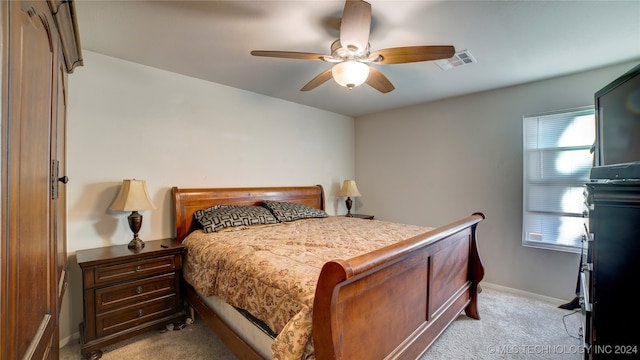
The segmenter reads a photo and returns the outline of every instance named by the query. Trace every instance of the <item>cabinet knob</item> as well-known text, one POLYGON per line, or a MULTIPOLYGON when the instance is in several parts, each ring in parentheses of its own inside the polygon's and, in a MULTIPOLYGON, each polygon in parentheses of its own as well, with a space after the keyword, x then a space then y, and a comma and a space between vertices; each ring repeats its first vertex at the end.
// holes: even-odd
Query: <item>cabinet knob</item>
POLYGON ((66 184, 68 183, 69 179, 67 176, 62 176, 64 177, 60 177, 59 176, 58 181, 63 183, 66 184))
POLYGON ((144 314, 144 312, 141 308, 137 313, 138 317, 142 317, 144 314))
POLYGON ((142 268, 141 265, 137 265, 139 266, 136 266, 135 271, 137 272, 141 271, 142 268))
POLYGON ((143 288, 140 286, 139 285, 136 289, 136 293, 139 294, 141 294, 143 292, 143 288))

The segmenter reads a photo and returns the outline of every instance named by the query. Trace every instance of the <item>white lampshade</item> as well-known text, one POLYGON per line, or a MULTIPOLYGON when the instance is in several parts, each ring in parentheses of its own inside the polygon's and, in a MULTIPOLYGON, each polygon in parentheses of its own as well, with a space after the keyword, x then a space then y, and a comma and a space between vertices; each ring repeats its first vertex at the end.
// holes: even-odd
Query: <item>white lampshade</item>
POLYGON ((364 83, 367 79, 369 75, 369 66, 364 63, 352 60, 347 60, 336 64, 332 68, 332 75, 335 81, 342 86, 347 87, 349 90, 364 83))
POLYGON ((109 209, 119 211, 130 211, 149 210, 156 209, 155 205, 152 202, 148 194, 146 183, 144 180, 123 180, 122 186, 118 195, 109 208, 109 209))
POLYGON ((343 184, 338 196, 341 197, 360 197, 361 195, 357 188, 355 180, 344 180, 343 184))

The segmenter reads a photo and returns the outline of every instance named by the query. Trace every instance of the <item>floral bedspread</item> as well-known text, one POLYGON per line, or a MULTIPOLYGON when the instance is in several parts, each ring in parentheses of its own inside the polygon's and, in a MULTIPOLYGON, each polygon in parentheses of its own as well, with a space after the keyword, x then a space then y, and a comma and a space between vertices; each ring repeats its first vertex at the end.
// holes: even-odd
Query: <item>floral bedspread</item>
POLYGON ((183 242, 188 248, 183 271, 186 281, 205 296, 219 296, 233 306, 243 309, 264 322, 278 335, 272 344, 273 359, 314 359, 311 333, 313 300, 317 281, 322 267, 327 261, 350 258, 393 243, 428 231, 432 228, 381 221, 333 216, 319 219, 305 219, 282 223, 229 229, 225 231, 207 234, 199 230, 190 234, 183 242))

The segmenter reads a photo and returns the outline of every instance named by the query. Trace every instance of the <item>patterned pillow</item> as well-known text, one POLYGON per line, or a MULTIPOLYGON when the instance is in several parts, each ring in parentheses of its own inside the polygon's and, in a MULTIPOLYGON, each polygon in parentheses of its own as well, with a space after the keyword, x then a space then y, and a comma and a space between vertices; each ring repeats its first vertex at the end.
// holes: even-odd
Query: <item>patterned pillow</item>
POLYGON ((327 213, 322 210, 318 209, 302 204, 287 202, 281 202, 268 200, 264 200, 260 204, 270 210, 280 222, 285 222, 308 218, 323 218, 328 216, 327 213))
POLYGON ((204 210, 197 210, 194 214, 195 219, 199 222, 205 233, 209 233, 217 231, 224 228, 262 224, 271 224, 279 222, 271 212, 263 207, 259 206, 227 205, 218 205, 204 210))

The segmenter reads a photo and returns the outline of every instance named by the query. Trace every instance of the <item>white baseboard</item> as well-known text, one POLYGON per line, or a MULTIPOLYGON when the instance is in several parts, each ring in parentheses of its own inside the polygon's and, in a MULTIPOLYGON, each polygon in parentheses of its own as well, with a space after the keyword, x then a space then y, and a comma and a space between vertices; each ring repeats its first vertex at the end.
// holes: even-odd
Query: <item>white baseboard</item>
POLYGON ((76 332, 63 339, 60 339, 59 343, 59 347, 61 348, 65 346, 71 342, 73 340, 78 340, 80 336, 79 332, 76 332))
POLYGON ((517 289, 507 287, 490 283, 482 282, 479 284, 483 287, 497 290, 511 293, 538 300, 547 302, 556 305, 560 305, 568 302, 567 300, 563 300, 538 294, 517 289))

